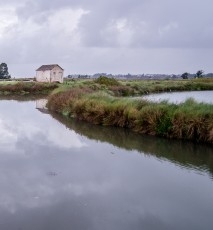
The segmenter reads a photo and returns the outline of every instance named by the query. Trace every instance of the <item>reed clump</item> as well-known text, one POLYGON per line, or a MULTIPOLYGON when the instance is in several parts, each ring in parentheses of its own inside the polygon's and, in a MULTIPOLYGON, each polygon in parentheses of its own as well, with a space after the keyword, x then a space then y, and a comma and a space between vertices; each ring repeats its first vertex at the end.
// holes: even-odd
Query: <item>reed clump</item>
POLYGON ((210 105, 202 103, 198 103, 196 102, 192 99, 188 99, 185 103, 180 104, 173 116, 173 133, 172 131, 173 136, 182 139, 192 139, 197 141, 212 142, 213 142, 213 139, 211 134, 213 125, 213 105, 210 105))
POLYGON ((172 126, 172 114, 175 107, 174 105, 170 105, 166 103, 154 104, 156 103, 151 103, 141 108, 139 112, 139 115, 136 121, 136 125, 135 130, 138 132, 145 134, 161 136, 168 137, 170 136, 170 134, 172 126))
POLYGON ((60 113, 65 113, 65 111, 68 112, 68 110, 72 109, 73 106, 75 102, 79 100, 83 95, 86 95, 91 93, 94 91, 90 88, 86 87, 82 88, 75 88, 68 90, 56 93, 49 96, 48 105, 49 109, 60 113))

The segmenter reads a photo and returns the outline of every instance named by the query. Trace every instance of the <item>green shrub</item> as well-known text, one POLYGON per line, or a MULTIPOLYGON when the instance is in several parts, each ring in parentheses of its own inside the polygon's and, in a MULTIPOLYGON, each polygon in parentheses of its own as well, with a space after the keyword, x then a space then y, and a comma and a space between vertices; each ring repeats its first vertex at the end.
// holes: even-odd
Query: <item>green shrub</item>
POLYGON ((114 93, 115 96, 130 96, 134 95, 134 91, 131 87, 127 86, 123 86, 122 85, 118 86, 110 86, 109 89, 110 90, 114 93))
POLYGON ((105 76, 101 76, 95 80, 96 83, 101 84, 108 86, 117 86, 121 84, 117 81, 117 80, 113 78, 109 78, 105 76))

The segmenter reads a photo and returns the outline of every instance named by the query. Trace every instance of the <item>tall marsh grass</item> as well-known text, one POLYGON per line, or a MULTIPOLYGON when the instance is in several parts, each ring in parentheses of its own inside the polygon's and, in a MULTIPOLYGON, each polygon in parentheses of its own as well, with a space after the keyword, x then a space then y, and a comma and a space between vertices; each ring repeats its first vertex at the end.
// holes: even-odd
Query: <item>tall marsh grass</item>
POLYGON ((169 138, 184 139, 199 142, 206 142, 213 143, 213 105, 198 103, 190 99, 183 103, 178 105, 166 102, 156 103, 143 100, 136 100, 129 98, 120 98, 114 97, 102 92, 97 92, 89 88, 85 88, 81 89, 74 89, 49 96, 48 106, 50 110, 58 112, 62 114, 95 124, 128 128, 140 133, 165 137, 169 138))

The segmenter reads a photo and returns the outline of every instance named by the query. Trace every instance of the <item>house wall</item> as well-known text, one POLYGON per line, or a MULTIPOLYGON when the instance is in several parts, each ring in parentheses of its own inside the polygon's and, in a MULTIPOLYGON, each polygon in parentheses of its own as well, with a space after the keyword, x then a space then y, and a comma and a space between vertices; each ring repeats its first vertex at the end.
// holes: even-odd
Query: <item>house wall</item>
POLYGON ((49 70, 45 70, 47 71, 36 71, 36 81, 41 82, 50 82, 50 72, 52 71, 49 70))
POLYGON ((63 71, 62 69, 58 67, 55 67, 51 70, 50 75, 50 81, 53 82, 58 82, 63 83, 63 71))
POLYGON ((36 71, 36 81, 41 82, 58 82, 63 83, 63 71, 64 73, 63 69, 60 68, 56 66, 56 68, 55 66, 52 70, 40 71, 36 71))

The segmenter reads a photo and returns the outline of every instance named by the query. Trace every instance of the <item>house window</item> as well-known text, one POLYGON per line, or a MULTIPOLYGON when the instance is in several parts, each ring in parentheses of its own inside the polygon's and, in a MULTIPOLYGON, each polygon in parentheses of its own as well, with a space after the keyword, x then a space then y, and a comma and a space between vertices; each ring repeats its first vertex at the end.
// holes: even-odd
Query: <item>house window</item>
POLYGON ((53 72, 54 76, 56 73, 57 72, 53 72))

